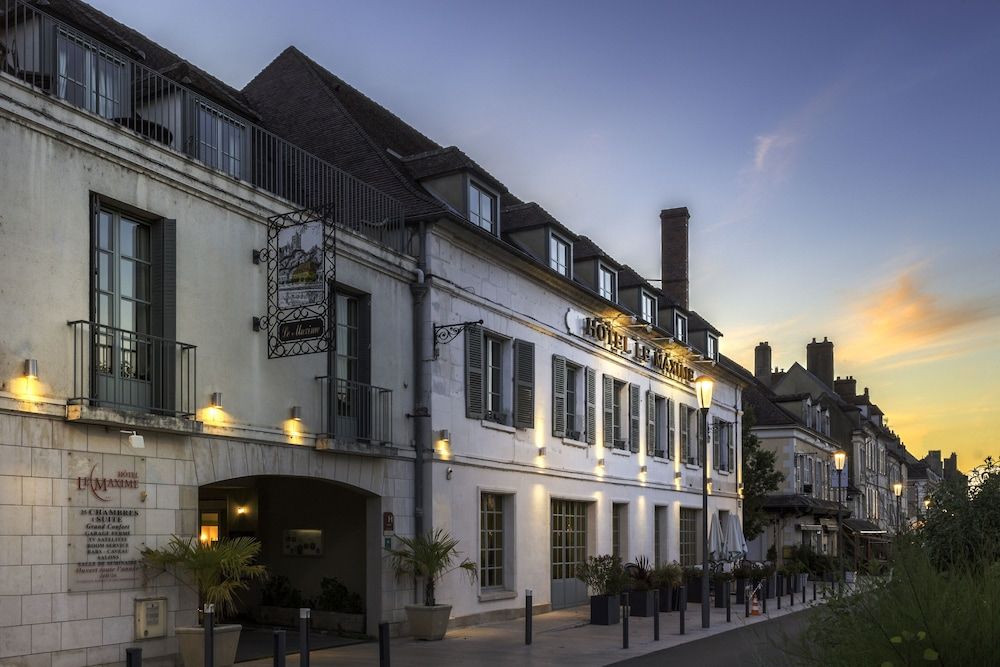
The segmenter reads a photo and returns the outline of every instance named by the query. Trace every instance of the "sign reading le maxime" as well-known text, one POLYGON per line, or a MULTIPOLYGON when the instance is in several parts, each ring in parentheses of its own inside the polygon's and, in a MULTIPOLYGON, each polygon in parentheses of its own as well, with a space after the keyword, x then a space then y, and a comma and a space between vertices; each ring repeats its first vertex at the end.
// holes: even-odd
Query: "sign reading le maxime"
POLYGON ((586 317, 583 320, 582 335, 597 341, 640 365, 651 368, 665 375, 684 382, 693 382, 695 375, 694 370, 662 349, 647 344, 640 339, 626 334, 614 327, 610 321, 598 318, 586 317))

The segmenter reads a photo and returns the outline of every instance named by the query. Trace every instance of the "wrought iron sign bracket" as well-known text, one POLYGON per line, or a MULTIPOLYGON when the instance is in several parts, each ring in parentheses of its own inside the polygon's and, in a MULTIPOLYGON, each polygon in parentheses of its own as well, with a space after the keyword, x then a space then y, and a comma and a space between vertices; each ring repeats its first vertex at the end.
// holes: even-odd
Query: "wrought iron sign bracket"
POLYGON ((435 360, 439 358, 439 345, 447 344, 454 340, 457 336, 471 326, 483 325, 483 319, 475 321, 469 321, 447 325, 435 325, 433 328, 434 337, 433 358, 435 360))

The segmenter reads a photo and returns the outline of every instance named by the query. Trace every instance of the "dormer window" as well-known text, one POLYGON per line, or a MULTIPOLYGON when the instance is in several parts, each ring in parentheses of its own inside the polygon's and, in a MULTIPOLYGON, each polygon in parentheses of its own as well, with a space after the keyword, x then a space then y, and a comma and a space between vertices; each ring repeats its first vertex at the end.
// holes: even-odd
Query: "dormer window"
POLYGON ((712 334, 708 334, 707 339, 707 355, 710 359, 714 360, 718 360, 718 338, 712 334))
POLYGON ((688 321, 686 316, 679 312, 675 311, 674 320, 674 334, 676 339, 682 342, 687 342, 688 334, 688 321))
POLYGON ((641 296, 641 318, 647 323, 655 325, 656 323, 656 299, 648 293, 642 291, 641 296))
POLYGON ((606 266, 600 265, 598 272, 598 289, 600 296, 612 301, 616 301, 616 272, 606 266))
POLYGON ((496 234, 496 221, 497 201, 495 196, 473 182, 469 182, 469 220, 490 233, 496 234))
POLYGON ((571 265, 571 250, 569 242, 554 234, 550 234, 549 259, 550 268, 567 277, 571 277, 570 267, 571 265))

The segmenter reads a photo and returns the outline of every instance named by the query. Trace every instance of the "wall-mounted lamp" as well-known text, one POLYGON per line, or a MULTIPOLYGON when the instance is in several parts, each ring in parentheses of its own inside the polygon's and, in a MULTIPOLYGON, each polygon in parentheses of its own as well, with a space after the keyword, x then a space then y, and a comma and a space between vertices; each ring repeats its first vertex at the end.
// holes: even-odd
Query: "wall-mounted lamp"
POLYGON ((443 429, 438 432, 438 440, 446 444, 450 444, 450 431, 447 429, 443 429))
POLYGON ((213 392, 211 395, 210 406, 216 408, 223 408, 222 397, 222 392, 213 392))
POLYGON ((248 509, 245 505, 241 505, 236 508, 236 514, 239 515, 246 515, 248 511, 248 509))
POLYGON ((605 466, 605 459, 606 458, 602 457, 597 459, 597 465, 602 467, 605 466))
POLYGON ((137 431, 122 430, 121 433, 125 434, 129 434, 128 442, 130 446, 134 449, 139 449, 144 448, 144 437, 136 432, 137 431))
POLYGON ((681 471, 675 471, 674 475, 674 479, 679 481, 682 477, 682 475, 681 471))
POLYGON ((31 379, 38 379, 38 361, 35 359, 24 359, 24 377, 31 379))
POLYGON ((290 419, 297 422, 301 421, 301 410, 302 412, 301 406, 295 405, 290 408, 290 419))
POLYGON ((451 480, 454 472, 452 467, 448 467, 446 470, 446 478, 447 480, 451 480))
POLYGON ((648 466, 644 464, 640 466, 640 473, 647 473, 648 471, 648 466))
POLYGON ((547 451, 545 446, 542 446, 538 447, 538 456, 543 457, 546 455, 546 451, 547 451))

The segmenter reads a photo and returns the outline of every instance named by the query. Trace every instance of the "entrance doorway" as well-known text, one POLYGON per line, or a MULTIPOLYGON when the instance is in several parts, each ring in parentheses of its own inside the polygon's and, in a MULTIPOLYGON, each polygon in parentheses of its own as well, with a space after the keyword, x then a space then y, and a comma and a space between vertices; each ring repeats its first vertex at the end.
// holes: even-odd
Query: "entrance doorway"
POLYGON ((553 499, 552 504, 551 522, 552 530, 551 555, 552 578, 551 593, 551 604, 553 609, 569 607, 585 603, 589 598, 585 583, 576 578, 577 568, 586 562, 587 554, 587 502, 560 500, 553 499))

